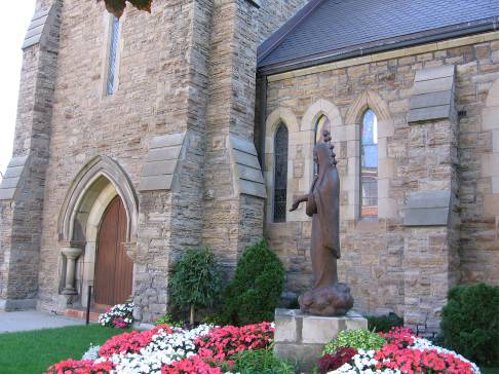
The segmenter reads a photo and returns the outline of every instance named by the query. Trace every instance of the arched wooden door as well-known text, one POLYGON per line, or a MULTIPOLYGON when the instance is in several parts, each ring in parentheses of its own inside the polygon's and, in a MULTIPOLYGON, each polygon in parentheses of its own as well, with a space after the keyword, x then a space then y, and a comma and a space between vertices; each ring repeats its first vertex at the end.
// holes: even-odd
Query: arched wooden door
POLYGON ((126 255, 124 244, 126 240, 127 220, 126 212, 121 198, 117 195, 108 206, 103 216, 101 223, 97 240, 97 250, 95 266, 94 294, 96 303, 100 304, 111 305, 122 303, 131 295, 132 287, 133 261, 126 255))

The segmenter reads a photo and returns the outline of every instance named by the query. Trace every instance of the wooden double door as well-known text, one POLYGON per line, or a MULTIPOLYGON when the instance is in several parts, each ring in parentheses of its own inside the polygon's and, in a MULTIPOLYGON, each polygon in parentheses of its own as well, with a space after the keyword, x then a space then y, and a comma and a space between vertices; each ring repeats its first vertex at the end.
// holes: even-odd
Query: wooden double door
POLYGON ((97 242, 94 284, 94 296, 96 304, 113 305, 125 302, 131 294, 132 288, 133 261, 127 256, 124 245, 126 240, 127 222, 127 215, 121 198, 117 195, 110 203, 106 209, 102 219, 98 235, 97 242))

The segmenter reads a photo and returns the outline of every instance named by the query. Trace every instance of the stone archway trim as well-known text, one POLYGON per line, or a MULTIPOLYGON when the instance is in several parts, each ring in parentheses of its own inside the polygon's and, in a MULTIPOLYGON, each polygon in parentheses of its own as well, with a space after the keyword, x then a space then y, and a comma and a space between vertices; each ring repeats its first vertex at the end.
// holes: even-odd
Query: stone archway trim
POLYGON ((379 122, 382 121, 391 121, 391 118, 389 108, 385 101, 376 93, 372 91, 367 90, 357 97, 356 99, 350 107, 346 115, 345 122, 347 125, 360 124, 362 120, 361 119, 363 114, 366 109, 371 108, 376 114, 379 122))
POLYGON ((332 127, 342 126, 342 120, 340 112, 336 105, 327 100, 323 99, 319 99, 307 109, 302 119, 301 124, 301 131, 309 131, 314 132, 316 123, 321 115, 325 115, 330 121, 332 127))
POLYGON ((97 156, 88 162, 77 175, 73 181, 64 200, 58 221, 58 225, 59 241, 72 241, 74 219, 80 204, 88 189, 99 177, 103 176, 111 182, 123 201, 128 215, 127 242, 133 242, 137 232, 138 205, 136 196, 132 185, 128 177, 119 164, 107 156, 97 156))

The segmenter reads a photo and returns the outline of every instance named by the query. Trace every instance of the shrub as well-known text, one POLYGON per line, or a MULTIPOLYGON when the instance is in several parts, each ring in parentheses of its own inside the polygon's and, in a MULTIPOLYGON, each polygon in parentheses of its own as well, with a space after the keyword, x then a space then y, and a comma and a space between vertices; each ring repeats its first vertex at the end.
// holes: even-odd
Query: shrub
POLYGON ((284 280, 285 274, 283 265, 278 258, 268 247, 264 240, 244 250, 237 266, 234 278, 228 286, 225 292, 224 307, 223 315, 225 319, 233 324, 240 325, 254 323, 262 321, 272 321, 274 318, 274 310, 277 305, 284 286, 284 280))
POLYGON ((381 348, 385 342, 384 338, 377 334, 364 329, 360 329, 356 330, 345 330, 340 332, 337 337, 325 345, 323 354, 333 354, 341 348, 351 348, 367 350, 373 350, 381 348))
POLYGON ((392 312, 387 315, 381 316, 367 316, 368 324, 368 329, 373 332, 381 332, 388 333, 392 328, 397 327, 403 326, 404 320, 392 312))
POLYGON ((179 320, 175 320, 170 314, 165 314, 154 322, 155 325, 167 325, 171 327, 183 327, 184 323, 183 322, 179 320))
POLYGON ((194 325, 194 317, 195 309, 213 306, 222 291, 222 274, 217 264, 214 256, 210 251, 208 247, 189 249, 184 256, 177 263, 174 269, 169 288, 172 305, 179 308, 190 308, 190 324, 194 325))
POLYGON ((498 324, 499 316, 499 291, 498 286, 489 286, 481 283, 474 285, 453 287, 448 294, 448 302, 442 311, 441 327, 444 339, 444 345, 449 348, 460 353, 466 357, 483 365, 498 364, 499 340, 499 328, 498 324))
POLYGON ((231 370, 232 373, 250 374, 290 374, 295 373, 295 369, 293 365, 274 356, 272 349, 268 348, 269 349, 253 350, 249 350, 243 351, 233 356, 234 362, 233 368, 231 370))

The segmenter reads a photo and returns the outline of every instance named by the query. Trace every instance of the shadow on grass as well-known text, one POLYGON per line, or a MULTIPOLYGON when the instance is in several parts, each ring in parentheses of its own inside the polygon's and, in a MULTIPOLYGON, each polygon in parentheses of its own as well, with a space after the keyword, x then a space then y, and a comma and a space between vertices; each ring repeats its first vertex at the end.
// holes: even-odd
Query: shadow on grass
POLYGON ((123 330, 114 328, 104 327, 94 324, 87 326, 73 326, 60 328, 31 331, 0 334, 0 373, 36 373, 44 373, 50 365, 69 358, 80 359, 84 352, 88 349, 90 344, 99 345, 103 344, 108 338, 130 330, 123 330))

